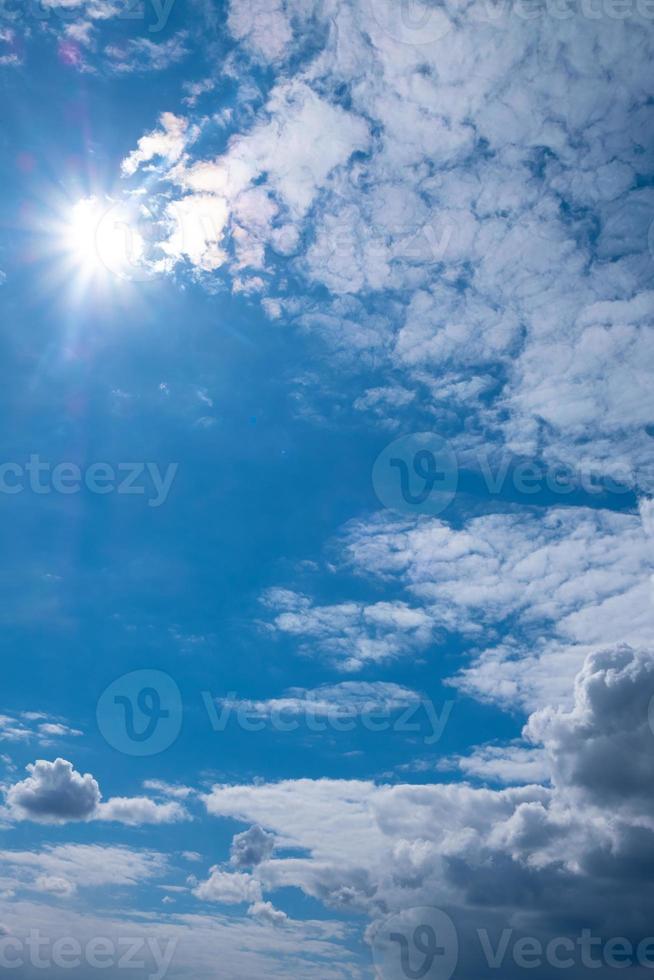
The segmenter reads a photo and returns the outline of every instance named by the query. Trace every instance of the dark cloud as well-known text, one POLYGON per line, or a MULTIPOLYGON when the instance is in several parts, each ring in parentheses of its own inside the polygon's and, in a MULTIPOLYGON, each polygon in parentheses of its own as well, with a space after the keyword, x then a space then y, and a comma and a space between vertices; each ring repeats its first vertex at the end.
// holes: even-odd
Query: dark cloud
POLYGON ((234 836, 232 842, 230 854, 230 863, 237 868, 253 867, 268 859, 272 854, 275 844, 275 835, 265 832, 260 825, 254 825, 246 831, 234 836))

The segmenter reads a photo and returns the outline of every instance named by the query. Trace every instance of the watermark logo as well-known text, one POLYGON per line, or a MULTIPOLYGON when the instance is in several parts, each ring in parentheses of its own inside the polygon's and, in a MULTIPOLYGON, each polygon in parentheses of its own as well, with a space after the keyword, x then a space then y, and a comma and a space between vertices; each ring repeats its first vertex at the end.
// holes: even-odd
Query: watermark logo
POLYGON ((110 684, 98 701, 96 717, 99 729, 104 738, 112 747, 125 754, 135 756, 151 756, 166 750, 174 743, 180 733, 183 716, 183 708, 181 696, 178 686, 168 674, 158 670, 144 669, 125 674, 110 684))
MULTIPOLYGON (((385 507, 404 513, 438 515, 451 503, 457 493, 460 474, 464 469, 451 445, 439 435, 432 433, 416 433, 394 440, 377 456, 372 473, 373 487, 378 498, 385 507)), ((564 462, 525 459, 495 450, 478 449, 465 454, 465 471, 476 478, 481 478, 489 495, 517 495, 530 499, 539 494, 565 496, 576 493, 584 496, 617 495, 624 496, 633 492, 634 487, 645 483, 642 473, 637 473, 628 461, 615 460, 609 473, 603 473, 592 462, 581 460, 574 466, 564 462)))
POLYGON ((121 462, 114 466, 106 462, 94 462, 83 468, 71 461, 52 462, 41 458, 39 454, 31 454, 27 461, 0 461, 0 495, 12 496, 25 492, 41 495, 59 494, 72 495, 87 491, 96 495, 116 494, 141 496, 145 498, 149 507, 157 508, 166 502, 178 470, 178 463, 168 463, 164 469, 154 462, 121 462))
POLYGON ((425 0, 369 0, 370 11, 375 21, 389 37, 398 43, 421 46, 431 44, 445 37, 453 27, 452 23, 444 11, 442 4, 425 0))
POLYGON ((442 512, 455 497, 458 485, 458 466, 456 454, 446 440, 434 433, 416 433, 396 439, 382 451, 375 462, 372 475, 373 487, 378 498, 384 506, 404 513, 436 515, 442 512))
POLYGON ((418 907, 409 909, 388 918, 379 926, 372 940, 373 959, 379 980, 449 980, 457 966, 459 945, 457 931, 451 918, 442 910, 432 907, 418 907))
POLYGON ((421 739, 425 745, 432 746, 439 742, 447 725, 455 702, 451 700, 444 701, 441 710, 430 700, 416 698, 401 704, 385 704, 375 701, 349 706, 335 702, 330 704, 320 699, 286 697, 258 702, 238 699, 234 691, 223 698, 214 698, 209 691, 203 691, 201 695, 213 732, 225 732, 231 721, 243 731, 253 733, 268 731, 285 734, 304 730, 316 734, 323 734, 327 732, 348 733, 360 729, 373 733, 391 732, 421 739))
MULTIPOLYGON (((85 12, 82 4, 65 3, 57 4, 49 3, 45 0, 0 0, 0 18, 14 23, 21 20, 32 19, 39 21, 56 20, 66 23, 72 23, 82 20, 85 12)), ((148 33, 160 33, 166 26, 176 0, 117 0, 109 14, 113 20, 147 22, 148 33)), ((103 17, 99 9, 94 15, 103 17)))
POLYGON ((6 935, 0 936, 0 970, 14 970, 29 966, 38 971, 46 971, 75 970, 86 968, 101 970, 111 969, 137 971, 148 980, 164 980, 172 963, 177 944, 176 938, 164 941, 152 937, 144 938, 132 936, 113 939, 104 936, 92 937, 83 942, 72 935, 66 935, 55 938, 43 934, 37 929, 31 929, 25 937, 6 935))

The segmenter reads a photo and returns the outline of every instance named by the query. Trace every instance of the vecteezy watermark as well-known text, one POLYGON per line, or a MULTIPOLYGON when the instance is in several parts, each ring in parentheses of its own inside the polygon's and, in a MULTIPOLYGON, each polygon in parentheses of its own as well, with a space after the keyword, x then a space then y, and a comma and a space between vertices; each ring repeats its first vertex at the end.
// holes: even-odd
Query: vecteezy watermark
POLYGON ((436 515, 442 512, 451 502, 456 494, 458 483, 458 463, 456 454, 447 441, 435 433, 416 433, 396 439, 381 452, 374 463, 372 474, 373 487, 380 502, 387 507, 403 512, 436 515))
POLYGON ((54 938, 40 934, 40 930, 30 930, 25 937, 6 935, 0 937, 0 967, 2 971, 19 969, 27 966, 40 970, 88 968, 102 970, 111 968, 142 971, 138 974, 151 980, 163 980, 171 965, 177 945, 177 939, 170 939, 165 942, 153 938, 129 937, 92 937, 83 942, 71 935, 54 938))
POLYGON ((85 491, 99 495, 111 494, 147 496, 148 507, 159 507, 166 501, 178 469, 178 463, 168 463, 163 471, 155 462, 119 462, 116 467, 106 462, 94 462, 84 468, 73 462, 51 462, 43 459, 37 454, 32 454, 26 462, 8 461, 0 463, 0 494, 12 496, 26 491, 39 495, 59 494, 70 495, 85 491))
MULTIPOLYGON (((460 470, 457 454, 446 440, 434 433, 415 433, 393 440, 378 456, 372 469, 372 483, 377 497, 384 506, 403 513, 415 513, 435 516, 443 511, 455 497, 459 482, 460 470)), ((593 495, 630 493, 637 480, 632 468, 626 464, 621 473, 615 464, 612 473, 602 473, 593 465, 537 462, 521 459, 505 453, 490 454, 480 449, 466 455, 466 469, 481 476, 490 495, 499 495, 506 491, 530 498, 545 491, 561 497, 577 492, 593 495)))
MULTIPOLYGON (((592 929, 583 929, 576 935, 541 937, 519 934, 511 927, 492 934, 487 928, 478 928, 472 932, 466 929, 466 951, 478 964, 492 970, 506 969, 509 965, 528 970, 545 967, 558 970, 568 970, 574 967, 590 969, 605 967, 620 969, 636 966, 654 969, 654 936, 645 937, 636 943, 624 937, 601 938, 592 934, 592 929)), ((459 935, 451 917, 440 909, 429 907, 408 908, 382 921, 373 932, 371 944, 374 963, 380 980, 399 980, 403 978, 433 980, 449 980, 457 967, 459 952, 459 935)))
POLYGON ((443 9, 443 4, 420 0, 368 0, 370 12, 374 20, 387 35, 398 43, 424 46, 440 40, 450 32, 454 25, 443 9))
POLYGON ((459 948, 457 931, 451 918, 440 909, 429 907, 418 907, 405 910, 384 920, 375 931, 372 942, 373 959, 379 980, 400 980, 404 978, 415 980, 449 980, 456 968, 459 948))
POLYGON ((612 937, 606 940, 593 934, 591 929, 584 929, 576 936, 555 936, 545 941, 540 937, 520 935, 516 937, 515 929, 505 927, 499 935, 492 936, 487 929, 476 929, 477 938, 487 966, 492 969, 503 969, 509 960, 519 968, 532 969, 546 966, 553 969, 567 970, 576 966, 588 969, 598 969, 602 967, 621 969, 631 966, 654 968, 654 936, 643 938, 637 945, 624 937, 612 937))
MULTIPOLYGON (((234 691, 223 697, 215 697, 208 691, 201 691, 200 697, 213 732, 222 733, 232 724, 249 733, 269 731, 285 734, 306 730, 314 734, 349 733, 359 728, 372 733, 390 732, 419 739, 429 747, 439 742, 448 723, 455 701, 446 699, 439 709, 433 702, 418 696, 395 703, 362 699, 355 706, 310 699, 287 697, 262 701, 238 699, 234 691)), ((128 755, 149 756, 162 752, 175 742, 181 731, 184 710, 180 691, 174 680, 163 671, 143 669, 123 675, 109 685, 99 699, 96 712, 98 727, 105 740, 114 748, 128 755)))
POLYGON ((478 0, 463 10, 462 5, 434 0, 367 0, 373 21, 395 42, 420 47, 441 41, 462 21, 472 24, 491 24, 501 27, 515 18, 524 21, 550 18, 556 21, 563 21, 578 17, 591 21, 606 19, 619 21, 634 17, 649 21, 654 20, 654 0, 478 0))
MULTIPOLYGON (((69 22, 81 19, 82 4, 50 4, 45 0, 0 0, 0 18, 14 23, 23 20, 37 20, 42 21, 50 19, 69 22)), ((111 15, 113 19, 128 21, 148 21, 148 33, 157 33, 164 29, 168 22, 175 0, 116 0, 111 15)))
POLYGON ((648 20, 654 19, 654 0, 483 0, 477 9, 481 19, 492 22, 511 16, 528 21, 548 17, 554 20, 569 20, 576 16, 587 20, 594 21, 604 18, 612 20, 624 20, 635 16, 648 20))
POLYGON ((181 694, 175 681, 167 674, 158 670, 143 669, 128 673, 111 683, 102 694, 97 705, 96 716, 99 729, 104 738, 112 747, 125 754, 135 756, 149 756, 163 752, 175 742, 181 730, 183 715, 183 708, 181 694))
POLYGON ((419 699, 400 708, 381 705, 377 702, 363 702, 354 709, 349 710, 338 704, 327 704, 307 698, 297 699, 279 699, 266 702, 256 702, 237 699, 234 691, 224 698, 214 698, 207 690, 201 695, 214 732, 224 732, 231 721, 245 732, 273 731, 280 733, 292 733, 304 728, 313 733, 323 734, 329 731, 340 733, 353 732, 358 726, 372 733, 390 732, 421 737, 425 745, 434 745, 441 739, 455 702, 451 700, 445 701, 440 712, 431 700, 419 699))

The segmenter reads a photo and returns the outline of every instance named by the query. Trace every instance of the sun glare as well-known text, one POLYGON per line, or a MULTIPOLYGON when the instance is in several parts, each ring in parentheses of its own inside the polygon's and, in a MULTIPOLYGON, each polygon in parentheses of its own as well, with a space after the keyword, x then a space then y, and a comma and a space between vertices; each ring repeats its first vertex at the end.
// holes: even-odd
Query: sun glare
POLYGON ((94 275, 108 273, 130 280, 143 277, 137 274, 143 272, 144 241, 137 228, 134 211, 124 204, 107 202, 94 197, 80 199, 73 207, 64 233, 65 249, 73 260, 85 273, 94 275))
MULTIPOLYGON (((143 195, 137 193, 127 196, 97 192, 76 197, 52 196, 45 217, 38 226, 39 240, 36 253, 43 262, 43 291, 58 297, 72 311, 124 308, 132 311, 145 298, 140 286, 159 280, 164 273, 165 258, 158 240, 165 234, 160 223, 148 208, 143 195)), ((152 301, 152 290, 147 290, 148 299, 152 301)))

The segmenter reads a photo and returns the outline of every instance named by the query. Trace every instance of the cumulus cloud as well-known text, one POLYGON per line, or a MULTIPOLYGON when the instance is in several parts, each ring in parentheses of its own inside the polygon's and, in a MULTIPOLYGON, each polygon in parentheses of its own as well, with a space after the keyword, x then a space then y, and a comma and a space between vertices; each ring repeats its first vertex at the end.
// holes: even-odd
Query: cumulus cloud
POLYGON ((157 803, 145 797, 125 798, 116 797, 102 803, 98 781, 89 773, 82 775, 74 769, 72 763, 59 757, 54 762, 39 760, 26 767, 30 775, 25 779, 8 787, 6 791, 6 802, 9 813, 14 819, 56 824, 72 821, 102 820, 119 822, 132 825, 166 823, 187 819, 188 814, 178 802, 157 803))
POLYGON ((607 810, 645 813, 651 802, 654 784, 654 658, 651 648, 635 650, 624 645, 590 654, 576 679, 574 705, 570 710, 549 705, 532 715, 525 730, 527 739, 544 746, 555 783, 575 792, 585 801, 607 810))
POLYGON ((248 786, 215 786, 205 801, 209 814, 256 821, 302 852, 300 857, 271 856, 256 872, 265 889, 292 885, 336 908, 345 904, 366 912, 374 920, 381 911, 439 903, 456 910, 457 922, 465 922, 480 903, 516 924, 522 915, 538 930, 551 928, 550 911, 556 905, 560 920, 582 907, 589 926, 647 928, 642 906, 647 872, 637 873, 633 863, 637 849, 646 856, 654 852, 654 825, 651 820, 652 748, 654 741, 648 710, 654 691, 651 653, 620 646, 590 654, 577 678, 573 706, 568 710, 549 708, 534 713, 525 728, 525 751, 537 747, 546 759, 551 783, 490 789, 463 784, 377 785, 371 782, 332 780, 292 780, 248 786), (619 912, 608 897, 627 875, 630 895, 619 912))
POLYGON ((246 873, 221 871, 217 866, 210 869, 210 877, 205 881, 200 883, 193 891, 194 895, 202 900, 224 904, 239 904, 245 902, 253 903, 262 901, 261 883, 251 875, 246 873))
POLYGON ((247 911, 249 915, 258 920, 274 926, 281 926, 288 922, 288 916, 282 911, 274 907, 271 902, 265 902, 259 901, 252 904, 247 911))
POLYGON ((58 757, 53 763, 41 760, 27 766, 28 778, 11 786, 7 791, 6 798, 8 806, 19 818, 45 822, 62 823, 71 820, 86 820, 94 815, 101 798, 99 784, 89 772, 83 775, 74 770, 72 763, 58 757))
POLYGON ((234 867, 241 868, 253 867, 260 864, 271 856, 275 845, 275 836, 263 830, 261 826, 255 824, 246 831, 234 836, 232 842, 230 850, 230 862, 234 867))
POLYGON ((37 877, 34 883, 34 890, 54 895, 60 897, 69 897, 75 893, 75 885, 65 878, 44 875, 37 877))

